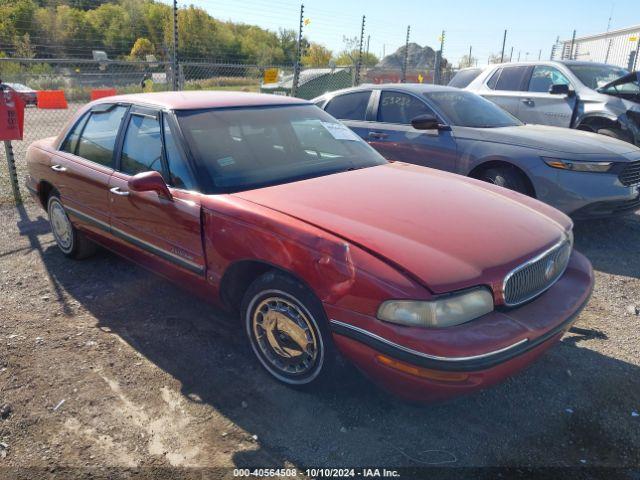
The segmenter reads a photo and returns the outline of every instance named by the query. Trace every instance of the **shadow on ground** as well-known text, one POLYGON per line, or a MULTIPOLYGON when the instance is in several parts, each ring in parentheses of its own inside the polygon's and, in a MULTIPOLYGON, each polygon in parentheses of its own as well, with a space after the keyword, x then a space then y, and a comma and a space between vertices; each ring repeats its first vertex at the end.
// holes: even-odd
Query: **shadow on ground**
MULTIPOLYGON (((47 230, 40 219, 30 220, 25 213, 20 221, 19 230, 31 239, 32 248, 38 248, 57 291, 63 290, 89 310, 103 327, 120 336, 141 354, 181 382, 185 399, 209 404, 240 427, 258 436, 260 446, 270 454, 275 466, 282 466, 285 460, 305 466, 374 465, 403 466, 445 465, 466 466, 528 465, 532 466, 599 465, 638 466, 640 462, 640 430, 630 412, 639 408, 640 368, 581 346, 585 342, 604 342, 606 335, 580 326, 527 371, 488 391, 442 405, 416 406, 403 403, 381 392, 354 372, 338 380, 333 390, 311 394, 283 388, 265 375, 252 357, 237 321, 167 282, 105 251, 83 262, 68 261, 53 244, 43 248, 36 239, 47 230)), ((613 255, 613 250, 637 249, 636 244, 611 246, 617 235, 609 223, 578 227, 577 246, 592 259, 597 269, 600 255, 613 255)), ((617 260, 609 270, 619 275, 638 276, 637 258, 617 260)), ((259 459, 263 468, 264 456, 257 452, 236 454, 234 461, 238 467, 252 466, 259 459)), ((638 223, 624 221, 619 229, 638 238, 638 223)))

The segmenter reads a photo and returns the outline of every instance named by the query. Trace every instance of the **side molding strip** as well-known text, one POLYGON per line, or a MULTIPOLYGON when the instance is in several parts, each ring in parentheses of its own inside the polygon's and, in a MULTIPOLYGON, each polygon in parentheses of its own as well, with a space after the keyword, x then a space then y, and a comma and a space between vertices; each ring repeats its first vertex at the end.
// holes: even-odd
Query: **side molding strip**
POLYGON ((158 256, 181 267, 198 274, 203 274, 204 267, 180 257, 172 253, 143 240, 129 234, 108 224, 68 206, 65 206, 65 209, 74 216, 85 222, 93 225, 148 252, 158 256))

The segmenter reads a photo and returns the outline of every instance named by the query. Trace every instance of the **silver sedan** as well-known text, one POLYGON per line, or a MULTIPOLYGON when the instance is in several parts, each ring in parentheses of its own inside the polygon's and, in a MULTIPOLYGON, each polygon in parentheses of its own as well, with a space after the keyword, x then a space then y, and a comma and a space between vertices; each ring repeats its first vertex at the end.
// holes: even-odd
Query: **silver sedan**
POLYGON ((342 121, 388 159, 436 168, 491 182, 537 198, 577 218, 603 217, 632 212, 640 208, 640 148, 616 139, 587 132, 540 125, 526 125, 491 102, 473 93, 455 88, 417 84, 390 84, 386 85, 367 85, 326 94, 314 100, 317 105, 342 121))

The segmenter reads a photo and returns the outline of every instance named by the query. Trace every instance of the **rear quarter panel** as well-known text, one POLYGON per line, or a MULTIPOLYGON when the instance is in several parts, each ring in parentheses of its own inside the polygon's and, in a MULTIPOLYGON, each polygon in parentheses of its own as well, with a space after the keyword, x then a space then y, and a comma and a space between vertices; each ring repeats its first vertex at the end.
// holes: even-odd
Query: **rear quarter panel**
POLYGON ((50 137, 33 142, 28 148, 26 153, 27 173, 27 184, 31 189, 35 189, 39 195, 40 189, 44 181, 53 184, 53 173, 50 167, 52 164, 51 156, 54 151, 53 146, 55 141, 55 137, 50 137))

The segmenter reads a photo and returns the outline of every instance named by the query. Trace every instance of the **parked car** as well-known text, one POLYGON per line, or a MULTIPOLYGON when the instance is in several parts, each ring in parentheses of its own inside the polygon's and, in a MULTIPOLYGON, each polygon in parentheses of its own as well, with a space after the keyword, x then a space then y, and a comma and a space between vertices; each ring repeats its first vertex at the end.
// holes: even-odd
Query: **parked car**
POLYGON ((628 143, 594 134, 545 126, 525 125, 492 103, 473 93, 449 87, 418 84, 389 84, 385 85, 368 85, 327 94, 315 100, 316 104, 343 122, 388 159, 436 168, 487 181, 539 199, 577 218, 592 218, 632 212, 640 207, 640 149, 628 143))
MULTIPOLYGON (((525 123, 574 128, 602 134, 640 145, 640 89, 638 72, 631 73, 620 67, 598 63, 563 60, 500 64, 490 66, 477 74, 476 78, 469 82, 465 89, 481 95, 497 104, 525 123)), ((468 78, 457 79, 455 75, 450 84, 455 86, 467 82, 468 78)), ((466 78, 471 74, 466 69, 458 74, 466 78)))
POLYGON ((28 148, 26 186, 48 212, 55 241, 66 257, 84 258, 98 243, 239 314, 252 349, 260 364, 274 378, 290 386, 308 387, 332 380, 338 352, 381 385, 399 395, 416 400, 434 400, 466 393, 496 383, 531 363, 564 335, 589 297, 594 277, 589 260, 573 249, 572 222, 563 213, 529 197, 468 178, 411 165, 388 162, 337 120, 303 99, 235 92, 184 92, 118 96, 99 100, 81 109, 58 137, 37 141, 28 148))
POLYGON ((21 98, 25 103, 26 106, 30 105, 37 106, 37 92, 29 87, 23 84, 17 83, 4 83, 2 84, 16 91, 21 98))

